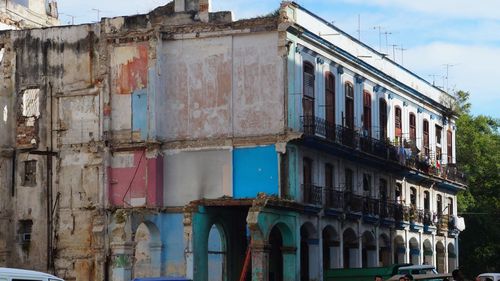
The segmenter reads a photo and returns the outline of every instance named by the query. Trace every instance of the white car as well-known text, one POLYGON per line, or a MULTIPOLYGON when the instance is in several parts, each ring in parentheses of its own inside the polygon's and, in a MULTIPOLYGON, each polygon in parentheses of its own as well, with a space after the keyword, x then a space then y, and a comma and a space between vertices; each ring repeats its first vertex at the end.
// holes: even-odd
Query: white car
POLYGON ((19 269, 8 268, 4 268, 0 267, 0 281, 57 281, 64 281, 64 280, 55 276, 45 273, 36 271, 19 269))
POLYGON ((478 276, 479 280, 482 281, 499 281, 500 279, 500 273, 484 273, 479 275, 478 276))

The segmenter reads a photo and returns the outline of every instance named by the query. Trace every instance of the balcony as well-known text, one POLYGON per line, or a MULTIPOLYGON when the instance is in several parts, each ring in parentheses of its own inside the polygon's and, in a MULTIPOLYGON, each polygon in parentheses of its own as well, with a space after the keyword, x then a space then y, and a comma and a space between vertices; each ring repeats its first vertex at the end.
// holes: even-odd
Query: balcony
POLYGON ((322 205, 322 195, 323 189, 322 187, 310 184, 304 184, 303 186, 302 184, 303 192, 303 199, 305 204, 316 205, 322 205))
POLYGON ((414 170, 417 175, 421 173, 443 179, 453 183, 466 184, 465 175, 457 169, 456 164, 442 165, 432 163, 430 160, 435 158, 431 155, 424 155, 420 152, 415 144, 407 140, 400 146, 392 144, 384 140, 380 140, 373 138, 366 133, 362 133, 340 125, 332 124, 321 118, 313 116, 301 116, 301 127, 305 136, 318 142, 324 142, 321 145, 327 149, 333 149, 337 155, 344 155, 344 157, 352 158, 357 157, 367 163, 372 163, 372 165, 384 165, 387 169, 392 168, 395 172, 404 171, 408 173, 414 170))

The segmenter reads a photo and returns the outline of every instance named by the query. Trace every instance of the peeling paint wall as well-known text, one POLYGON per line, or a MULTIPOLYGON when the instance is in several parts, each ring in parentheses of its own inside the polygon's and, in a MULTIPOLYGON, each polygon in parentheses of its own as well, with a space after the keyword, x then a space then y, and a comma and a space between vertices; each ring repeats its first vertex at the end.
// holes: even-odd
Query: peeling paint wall
POLYGON ((111 167, 109 173, 109 197, 110 203, 114 206, 131 207, 160 206, 163 199, 163 157, 160 156, 152 158, 144 151, 126 152, 116 153, 112 156, 111 167))
POLYGON ((284 133, 283 74, 282 60, 278 53, 278 32, 268 32, 270 33, 235 36, 225 36, 210 38, 168 41, 164 42, 159 52, 161 72, 160 83, 164 84, 165 99, 160 99, 157 104, 157 121, 159 138, 167 140, 198 139, 232 137, 243 137, 284 133), (170 120, 170 122, 159 122, 162 120, 170 120), (199 52, 202 45, 204 52, 199 52))

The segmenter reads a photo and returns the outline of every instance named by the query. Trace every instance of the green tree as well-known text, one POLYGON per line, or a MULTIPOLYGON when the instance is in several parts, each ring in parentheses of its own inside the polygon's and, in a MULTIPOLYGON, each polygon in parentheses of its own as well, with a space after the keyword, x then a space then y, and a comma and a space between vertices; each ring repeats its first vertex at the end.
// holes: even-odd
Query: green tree
POLYGON ((460 234, 460 265, 465 274, 471 277, 483 272, 500 272, 500 136, 498 131, 500 124, 499 120, 483 115, 475 116, 471 115, 470 110, 471 105, 468 101, 469 93, 460 91, 455 94, 457 102, 452 111, 459 116, 456 123, 457 129, 457 135, 456 139, 458 163, 462 171, 466 173, 468 180, 468 190, 458 194, 459 210, 465 218, 466 230, 460 234))

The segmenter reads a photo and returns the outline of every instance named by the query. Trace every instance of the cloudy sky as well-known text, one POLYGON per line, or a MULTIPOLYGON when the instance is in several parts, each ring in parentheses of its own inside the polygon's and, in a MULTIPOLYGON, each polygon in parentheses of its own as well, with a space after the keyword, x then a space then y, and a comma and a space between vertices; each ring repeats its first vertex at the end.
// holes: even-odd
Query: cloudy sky
MULTIPOLYGON (((299 4, 329 21, 353 36, 358 37, 358 17, 360 21, 360 32, 361 40, 376 49, 381 51, 430 82, 449 91, 465 90, 471 93, 474 114, 483 114, 500 118, 500 88, 496 85, 500 78, 500 0, 481 0, 480 6, 477 1, 465 0, 421 0, 417 1, 395 0, 297 0, 299 4)), ((163 5, 169 0, 58 0, 61 23, 80 23, 97 21, 98 12, 94 9, 99 9, 99 17, 108 17, 148 12, 156 6, 163 5)), ((279 7, 280 0, 212 0, 212 10, 232 10, 236 19, 268 14, 279 7)))

